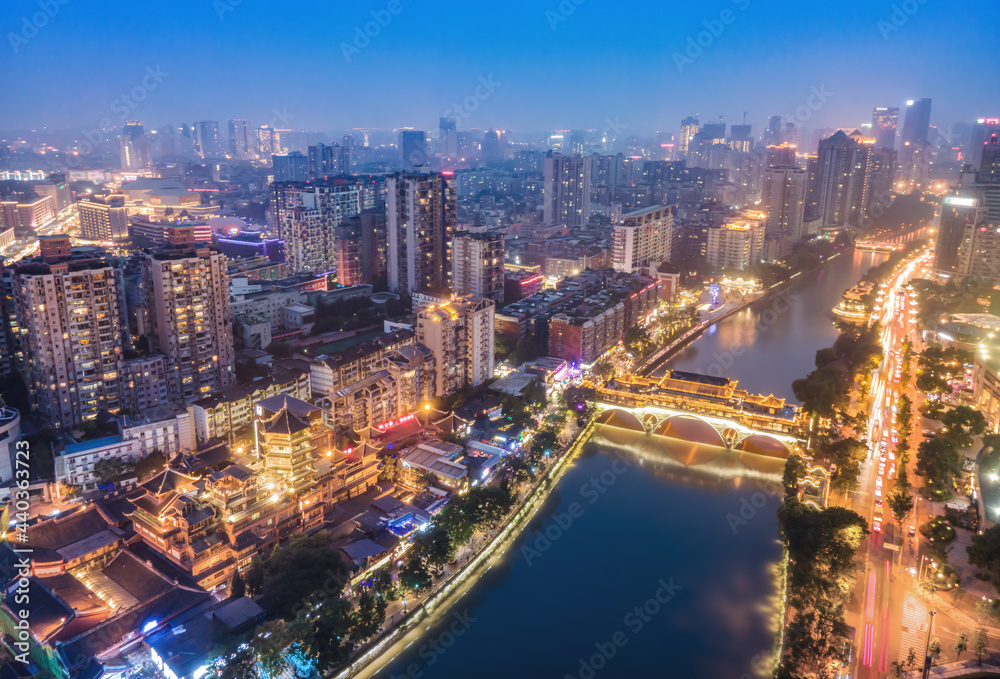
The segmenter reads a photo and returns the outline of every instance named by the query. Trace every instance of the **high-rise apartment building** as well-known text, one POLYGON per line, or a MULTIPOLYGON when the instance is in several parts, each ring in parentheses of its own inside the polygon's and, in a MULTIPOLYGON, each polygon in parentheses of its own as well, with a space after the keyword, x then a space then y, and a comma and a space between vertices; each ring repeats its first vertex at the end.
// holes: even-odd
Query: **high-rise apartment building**
POLYGON ((455 179, 452 173, 400 174, 387 178, 387 253, 388 285, 390 290, 407 294, 423 290, 443 291, 451 288, 451 252, 453 231, 456 223, 457 196, 455 179))
POLYGON ((273 177, 275 182, 304 182, 310 180, 310 164, 309 159, 306 155, 296 151, 286 155, 272 155, 272 169, 273 177))
POLYGON ((221 142, 219 132, 219 126, 217 121, 200 121, 195 124, 195 147, 197 155, 202 158, 216 158, 223 156, 221 142))
POLYGON ((372 208, 347 218, 335 229, 336 266, 338 283, 345 286, 368 283, 373 285, 386 275, 386 214, 384 208, 372 208))
POLYGON ((688 156, 690 144, 694 137, 699 131, 699 121, 697 117, 687 117, 681 121, 679 141, 679 157, 685 160, 688 156))
POLYGON ((291 272, 311 271, 316 272, 330 272, 336 267, 336 229, 348 218, 361 213, 360 188, 357 182, 345 179, 334 179, 307 183, 288 182, 272 184, 271 209, 280 239, 284 240, 287 269, 291 272))
POLYGON ((977 181, 982 184, 996 185, 1000 185, 1000 134, 995 133, 982 145, 981 154, 978 160, 978 172, 977 181))
POLYGON ((417 312, 417 341, 427 347, 434 354, 436 365, 436 392, 438 396, 450 395, 466 386, 474 387, 493 377, 494 367, 494 332, 495 306, 493 300, 471 297, 462 297, 450 302, 419 308, 417 312))
POLYGON ((875 139, 876 146, 891 149, 895 147, 895 143, 899 111, 899 107, 877 107, 873 110, 872 119, 872 133, 875 139))
POLYGON ((142 123, 137 121, 128 121, 123 128, 120 153, 121 166, 123 171, 141 171, 151 167, 152 161, 150 145, 145 135, 142 123))
MULTIPOLYGON (((944 198, 940 220, 940 226, 935 245, 934 267, 940 275, 951 278, 959 273, 962 257, 963 245, 968 234, 970 238, 974 235, 974 229, 983 224, 987 215, 982 193, 973 189, 965 189, 957 188, 944 198)), ((969 262, 972 262, 970 253, 969 262)))
POLYGON ((872 206, 878 202, 885 202, 888 198, 886 193, 893 183, 895 170, 894 151, 875 147, 875 139, 865 138, 858 130, 849 135, 839 131, 831 137, 820 142, 818 156, 817 186, 818 214, 825 226, 859 225, 866 218, 872 206))
POLYGON ((429 160, 427 145, 426 132, 414 130, 401 130, 399 137, 399 148, 401 161, 402 165, 406 171, 411 171, 418 167, 428 166, 429 160))
POLYGON ((439 136, 438 140, 439 148, 439 153, 445 158, 451 159, 456 157, 458 153, 458 144, 457 123, 456 119, 447 117, 441 117, 439 121, 439 136))
POLYGON ((957 275, 958 279, 973 278, 990 287, 1000 284, 1000 224, 990 222, 986 220, 984 207, 977 204, 975 218, 965 220, 963 240, 959 249, 959 258, 957 275))
POLYGON ((708 229, 706 254, 708 263, 712 266, 722 269, 732 269, 743 270, 754 262, 754 246, 755 234, 753 233, 754 225, 743 221, 734 221, 715 228, 708 229))
POLYGON ((545 225, 564 224, 569 227, 583 226, 588 223, 590 216, 591 172, 591 158, 578 155, 570 156, 549 152, 544 159, 544 193, 543 218, 545 225))
POLYGON ((129 212, 126 206, 124 195, 94 195, 78 202, 80 233, 84 239, 104 242, 128 238, 128 216, 129 212))
POLYGON ((765 238, 771 242, 774 253, 781 257, 791 251, 791 245, 802 237, 807 192, 808 172, 797 165, 795 154, 796 146, 789 144, 768 147, 768 166, 764 171, 761 207, 766 216, 765 229, 765 238))
POLYGON ((673 235, 673 217, 670 207, 656 205, 633 211, 622 216, 621 223, 613 226, 613 244, 612 257, 614 270, 633 273, 655 262, 665 262, 670 260, 673 235))
POLYGON ((335 144, 331 146, 322 144, 308 146, 309 175, 313 178, 321 178, 333 176, 351 174, 350 148, 335 144))
POLYGON ((453 240, 452 251, 452 289, 457 294, 490 299, 496 302, 502 302, 504 293, 504 237, 502 233, 490 232, 483 228, 479 228, 456 233, 453 240))
POLYGON ((495 166, 503 163, 504 158, 505 132, 498 130, 492 129, 485 132, 482 144, 482 160, 489 166, 495 166))
POLYGON ((235 357, 226 256, 195 240, 194 228, 186 225, 170 225, 167 244, 142 252, 142 305, 139 321, 140 333, 148 338, 151 351, 165 353, 169 368, 167 377, 170 400, 191 403, 235 384, 235 357))
POLYGON ((257 128, 255 135, 256 141, 256 149, 258 154, 265 158, 281 153, 279 146, 275 129, 267 125, 257 128))
POLYGON ((245 160, 254 157, 254 151, 256 147, 256 140, 252 135, 250 126, 248 121, 244 119, 232 119, 228 120, 229 150, 230 155, 235 159, 240 160, 245 160))
POLYGON ((10 271, 14 311, 21 350, 21 368, 32 406, 44 421, 58 427, 70 427, 85 420, 93 420, 103 408, 115 413, 121 406, 121 381, 127 326, 124 311, 124 287, 121 271, 103 250, 90 247, 72 247, 68 235, 39 236, 40 256, 18 262, 10 271))

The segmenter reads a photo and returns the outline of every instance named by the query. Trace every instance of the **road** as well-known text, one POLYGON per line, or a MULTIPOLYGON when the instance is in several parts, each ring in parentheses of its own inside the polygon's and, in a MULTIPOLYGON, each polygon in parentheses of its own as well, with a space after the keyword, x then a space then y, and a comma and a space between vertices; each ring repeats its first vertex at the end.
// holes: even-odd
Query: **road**
POLYGON ((920 534, 914 529, 928 518, 930 504, 917 498, 914 512, 902 528, 903 538, 899 548, 892 514, 885 496, 892 490, 896 473, 895 447, 898 440, 896 419, 900 397, 905 393, 912 403, 914 430, 911 434, 909 475, 914 487, 920 482, 915 473, 916 459, 915 449, 923 433, 917 408, 921 399, 911 379, 904 379, 902 373, 902 342, 908 338, 916 341, 918 334, 915 322, 916 302, 905 289, 911 277, 924 275, 931 260, 930 254, 914 260, 887 282, 877 318, 882 328, 883 362, 873 379, 869 404, 868 454, 859 479, 859 489, 853 496, 852 507, 869 521, 872 533, 865 547, 865 572, 859 579, 848 617, 855 628, 855 676, 864 679, 888 676, 892 661, 903 662, 912 647, 921 667, 928 639, 939 639, 944 650, 941 661, 954 659, 954 644, 960 633, 967 633, 971 643, 972 631, 967 623, 950 617, 947 610, 940 610, 920 592, 919 581, 936 575, 929 559, 920 560, 920 534))
MULTIPOLYGON (((76 236, 79 231, 79 217, 77 205, 74 203, 59 213, 53 218, 37 229, 38 235, 53 235, 63 233, 76 236)), ((4 263, 9 265, 27 257, 37 254, 38 248, 38 238, 32 238, 15 252, 5 252, 4 263)))
MULTIPOLYGON (((893 661, 900 659, 900 646, 906 585, 912 578, 905 569, 915 549, 915 537, 909 537, 909 527, 904 525, 902 546, 897 548, 897 537, 891 511, 886 496, 891 492, 896 474, 895 446, 898 440, 896 421, 900 396, 909 391, 908 385, 902 382, 902 342, 914 332, 912 300, 905 290, 906 283, 929 261, 926 255, 909 263, 886 282, 876 313, 882 330, 880 338, 883 350, 883 360, 872 380, 868 416, 868 453, 852 503, 854 509, 868 520, 872 533, 865 547, 866 558, 864 575, 859 580, 851 611, 856 632, 856 676, 862 679, 886 676, 893 661)), ((911 392, 911 402, 918 403, 911 392)), ((923 647, 916 650, 922 657, 923 647)))

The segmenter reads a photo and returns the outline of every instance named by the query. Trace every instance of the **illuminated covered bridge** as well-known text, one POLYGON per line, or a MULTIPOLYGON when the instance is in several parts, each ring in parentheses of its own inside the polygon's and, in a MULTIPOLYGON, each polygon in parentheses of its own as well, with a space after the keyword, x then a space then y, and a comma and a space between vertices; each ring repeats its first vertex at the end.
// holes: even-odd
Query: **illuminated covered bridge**
POLYGON ((654 434, 775 457, 785 458, 807 438, 808 422, 798 406, 787 404, 783 398, 750 394, 738 387, 738 382, 725 378, 678 371, 672 371, 661 379, 626 375, 595 386, 599 411, 596 422, 643 434, 654 434))

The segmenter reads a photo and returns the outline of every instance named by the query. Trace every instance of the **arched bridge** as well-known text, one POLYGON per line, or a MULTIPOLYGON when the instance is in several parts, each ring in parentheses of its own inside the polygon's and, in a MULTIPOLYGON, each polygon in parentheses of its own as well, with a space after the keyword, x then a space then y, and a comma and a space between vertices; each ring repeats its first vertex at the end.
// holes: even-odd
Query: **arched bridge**
POLYGON ((800 440, 794 436, 772 431, 760 431, 728 419, 654 406, 627 408, 612 404, 597 402, 597 423, 635 432, 639 436, 654 434, 697 443, 785 459, 800 446, 800 440))

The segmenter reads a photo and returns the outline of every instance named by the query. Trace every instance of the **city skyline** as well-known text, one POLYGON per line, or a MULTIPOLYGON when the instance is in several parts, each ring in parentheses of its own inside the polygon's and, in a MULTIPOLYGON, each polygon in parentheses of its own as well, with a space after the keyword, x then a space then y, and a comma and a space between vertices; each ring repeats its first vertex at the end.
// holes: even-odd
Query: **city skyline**
POLYGON ((435 129, 439 116, 456 116, 459 129, 511 129, 526 133, 557 129, 620 129, 631 135, 674 131, 683 116, 742 123, 744 110, 755 131, 762 131, 770 114, 790 118, 804 105, 804 127, 847 127, 870 121, 872 106, 903 106, 908 99, 931 98, 936 102, 932 124, 948 125, 996 115, 1000 104, 983 88, 964 88, 950 74, 964 65, 996 58, 996 44, 967 40, 962 51, 925 49, 971 22, 990 24, 1000 13, 991 3, 888 5, 880 10, 859 2, 840 7, 839 12, 793 15, 746 0, 691 7, 646 3, 624 12, 598 2, 507 6, 504 12, 467 11, 440 22, 395 0, 332 9, 316 6, 311 24, 332 26, 328 31, 302 31, 302 17, 226 0, 211 2, 181 2, 171 14, 112 2, 96 7, 56 3, 46 14, 37 2, 10 3, 0 11, 7 44, 2 58, 11 90, 22 95, 0 102, 0 118, 8 130, 76 129, 110 118, 117 126, 137 117, 151 128, 193 120, 249 119, 258 125, 280 117, 279 127, 336 132, 354 127, 435 129), (109 27, 124 58, 100 51, 109 27), (805 43, 798 38, 818 20, 826 29, 805 43), (265 24, 269 28, 265 41, 245 38, 265 24), (663 30, 630 34, 639 21, 663 30), (39 82, 32 74, 44 67, 48 77, 39 82), (71 108, 58 105, 62 96, 75 102, 71 108), (607 34, 607 45, 589 38, 607 34), (34 68, 16 68, 23 59, 34 68))

